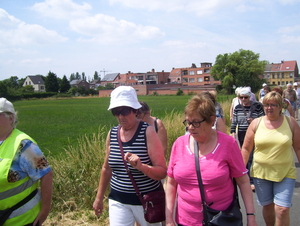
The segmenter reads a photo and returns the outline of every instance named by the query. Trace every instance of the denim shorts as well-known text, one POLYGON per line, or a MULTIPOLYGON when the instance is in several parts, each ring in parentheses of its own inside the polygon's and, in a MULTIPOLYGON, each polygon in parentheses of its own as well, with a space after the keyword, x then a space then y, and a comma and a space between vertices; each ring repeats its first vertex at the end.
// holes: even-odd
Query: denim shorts
POLYGON ((274 203, 279 206, 286 207, 291 207, 292 205, 292 198, 295 185, 295 179, 285 178, 281 181, 279 182, 275 182, 267 180, 255 178, 253 178, 254 180, 255 187, 257 198, 258 204, 261 206, 265 206, 274 203))

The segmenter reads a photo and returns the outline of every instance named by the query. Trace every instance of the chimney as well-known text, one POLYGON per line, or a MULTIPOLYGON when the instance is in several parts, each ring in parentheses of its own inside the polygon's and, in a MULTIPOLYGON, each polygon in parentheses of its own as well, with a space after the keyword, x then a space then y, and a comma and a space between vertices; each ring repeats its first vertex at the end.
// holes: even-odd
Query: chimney
POLYGON ((152 69, 152 73, 156 72, 155 71, 155 69, 152 69))

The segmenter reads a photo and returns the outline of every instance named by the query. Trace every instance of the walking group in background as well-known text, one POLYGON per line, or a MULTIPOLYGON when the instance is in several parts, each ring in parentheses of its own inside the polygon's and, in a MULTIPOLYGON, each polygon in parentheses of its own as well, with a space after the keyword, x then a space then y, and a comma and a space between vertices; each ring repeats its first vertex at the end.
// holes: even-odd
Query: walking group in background
MULTIPOLYGON (((300 140, 295 138, 300 137, 300 128, 297 122, 300 103, 300 90, 296 82, 293 89, 290 83, 285 91, 278 87, 272 89, 264 83, 257 100, 249 87, 238 87, 230 109, 230 131, 226 131, 226 122, 224 112, 216 97, 216 92, 202 92, 192 97, 185 107, 183 124, 186 132, 175 140, 171 148, 171 153, 168 165, 166 161, 167 145, 167 132, 162 120, 152 116, 148 103, 139 101, 133 86, 120 86, 112 91, 108 109, 119 123, 107 133, 106 144, 106 156, 102 168, 96 196, 93 205, 94 212, 98 216, 103 213, 106 190, 110 188, 108 197, 110 226, 130 226, 134 225, 147 226, 165 225, 172 226, 230 225, 237 226, 243 225, 238 199, 237 187, 239 189, 243 203, 248 226, 257 226, 253 198, 254 192, 258 202, 262 207, 263 218, 267 226, 289 225, 290 219, 289 215, 296 178, 296 170, 294 162, 294 153, 300 162, 300 140), (147 217, 154 218, 147 213, 161 197, 156 197, 148 202, 145 197, 151 194, 163 196, 164 218, 157 221, 150 221, 147 217), (215 225, 210 222, 220 222, 215 225)), ((4 98, 0 98, 0 172, 0 224, 5 226, 42 225, 50 210, 52 191, 52 171, 46 159, 34 140, 24 133, 16 129, 17 117, 13 105, 4 98), (19 208, 20 203, 26 207, 19 208)))

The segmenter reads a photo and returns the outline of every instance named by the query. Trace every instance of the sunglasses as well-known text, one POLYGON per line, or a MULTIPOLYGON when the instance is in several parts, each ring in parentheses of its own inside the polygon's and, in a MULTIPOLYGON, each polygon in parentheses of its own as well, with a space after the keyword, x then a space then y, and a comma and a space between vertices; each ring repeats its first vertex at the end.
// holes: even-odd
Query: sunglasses
POLYGON ((126 116, 130 114, 131 113, 133 109, 129 107, 124 107, 120 108, 113 108, 111 111, 114 116, 119 116, 121 114, 122 116, 126 116))
POLYGON ((243 99, 248 99, 250 97, 248 96, 241 96, 238 98, 243 99))

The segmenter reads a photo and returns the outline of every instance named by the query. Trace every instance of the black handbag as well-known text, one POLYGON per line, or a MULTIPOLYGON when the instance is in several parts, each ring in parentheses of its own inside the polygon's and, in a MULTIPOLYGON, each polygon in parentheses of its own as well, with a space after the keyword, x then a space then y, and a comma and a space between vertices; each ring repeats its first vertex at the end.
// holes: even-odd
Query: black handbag
POLYGON ((124 158, 124 152, 120 138, 120 125, 118 128, 118 132, 117 136, 118 138, 118 142, 124 165, 125 165, 126 171, 135 189, 137 195, 143 207, 144 211, 144 216, 145 220, 149 223, 156 223, 160 222, 165 221, 165 192, 161 182, 160 183, 160 188, 159 190, 150 192, 144 195, 141 194, 135 181, 132 175, 124 158))
POLYGON ((233 178, 234 188, 235 188, 233 200, 229 207, 226 210, 222 211, 216 210, 211 208, 206 204, 204 191, 201 174, 200 170, 199 157, 198 148, 198 144, 194 139, 194 152, 196 168, 197 177, 199 186, 200 193, 202 201, 203 213, 204 217, 203 224, 205 226, 224 226, 228 225, 233 226, 243 226, 242 217, 242 212, 241 214, 238 198, 237 188, 235 180, 233 178))

